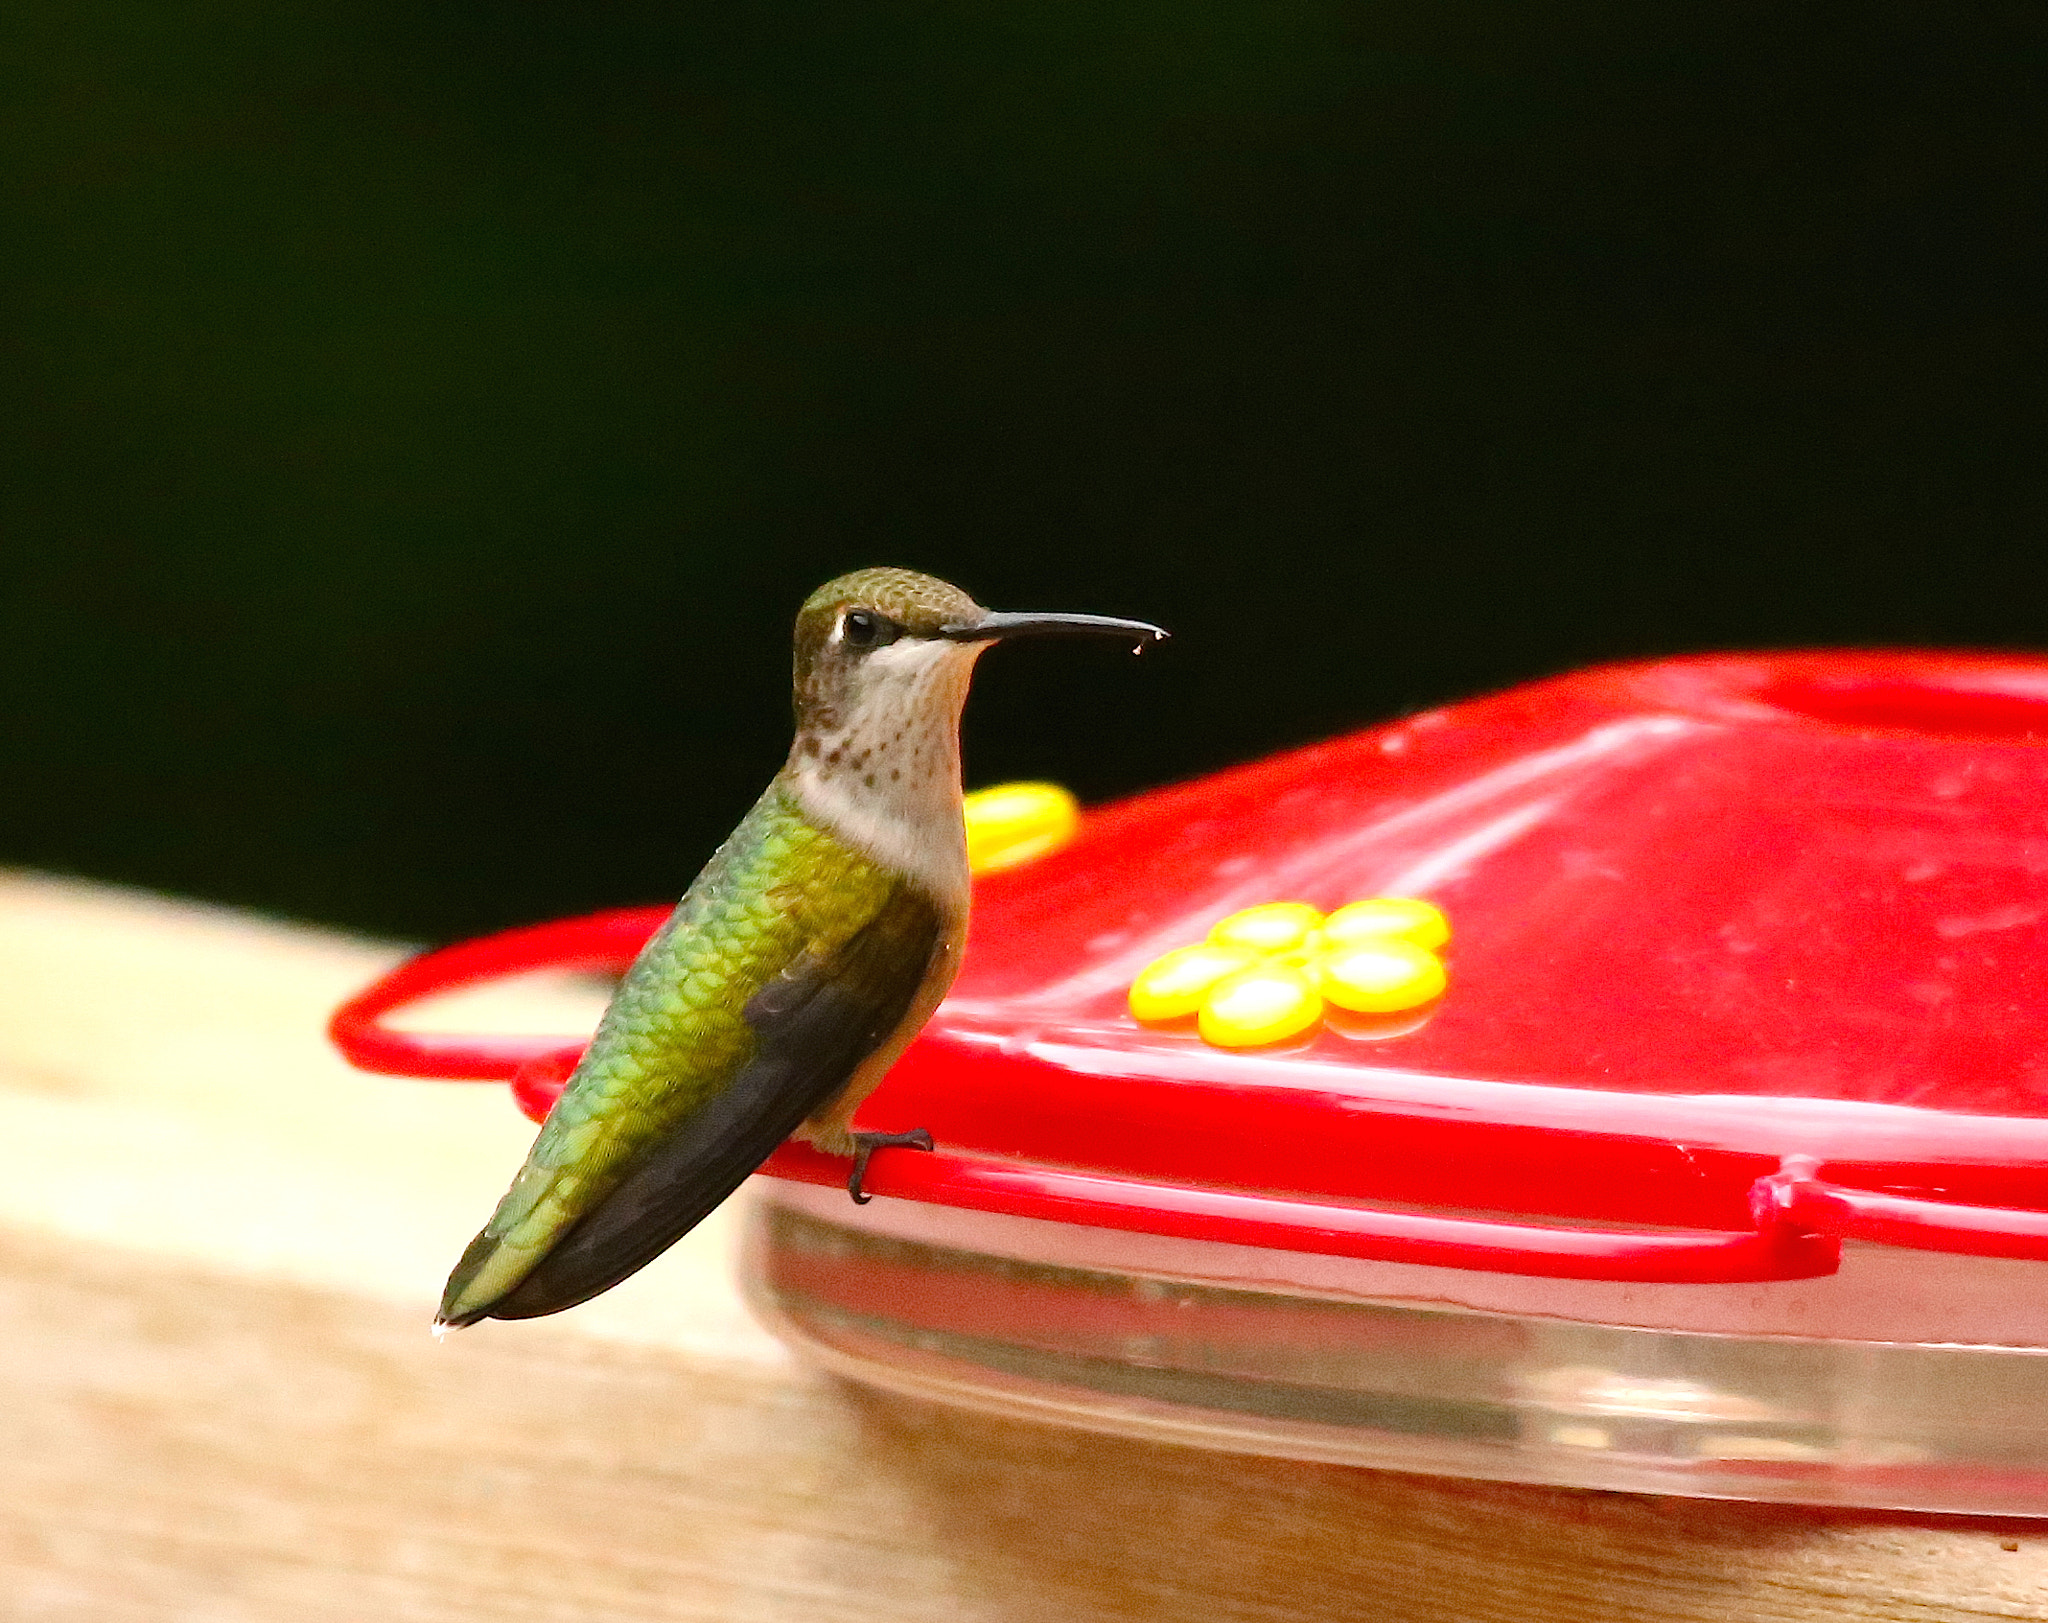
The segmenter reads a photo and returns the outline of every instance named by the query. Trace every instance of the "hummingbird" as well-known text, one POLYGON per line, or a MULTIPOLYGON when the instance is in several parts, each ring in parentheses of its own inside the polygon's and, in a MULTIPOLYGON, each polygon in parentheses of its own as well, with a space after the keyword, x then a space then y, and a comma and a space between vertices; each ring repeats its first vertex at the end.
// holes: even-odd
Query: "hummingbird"
POLYGON ((989 612, 956 586, 901 568, 870 568, 835 578, 806 599, 796 619, 793 680, 795 737, 786 763, 631 965, 508 1192, 451 1273, 435 1323, 437 1332, 480 1320, 542 1317, 589 1300, 644 1267, 720 1204, 788 1136, 854 1159, 847 1190, 860 1203, 870 1156, 884 1147, 932 1149, 930 1133, 853 1131, 852 1116, 943 999, 958 969, 969 906, 958 722, 977 658, 999 639, 1058 634, 1116 636, 1140 648, 1168 634, 1145 622, 1091 615, 989 612))

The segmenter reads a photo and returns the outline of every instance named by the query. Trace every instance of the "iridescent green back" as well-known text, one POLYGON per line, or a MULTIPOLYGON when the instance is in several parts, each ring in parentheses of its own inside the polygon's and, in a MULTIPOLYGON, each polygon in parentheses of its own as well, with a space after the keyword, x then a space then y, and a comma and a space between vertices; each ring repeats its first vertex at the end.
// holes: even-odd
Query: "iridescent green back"
MULTIPOLYGON (((820 959, 828 961, 888 904, 901 882, 805 819, 779 782, 770 788, 705 868, 669 920, 637 957, 514 1183, 451 1277, 440 1317, 454 1323, 513 1288, 575 1220, 613 1192, 633 1159, 720 1093, 756 1053, 761 1038, 744 1017, 748 1002, 779 977, 820 959)), ((924 965, 905 964, 905 974, 921 977, 924 965)))

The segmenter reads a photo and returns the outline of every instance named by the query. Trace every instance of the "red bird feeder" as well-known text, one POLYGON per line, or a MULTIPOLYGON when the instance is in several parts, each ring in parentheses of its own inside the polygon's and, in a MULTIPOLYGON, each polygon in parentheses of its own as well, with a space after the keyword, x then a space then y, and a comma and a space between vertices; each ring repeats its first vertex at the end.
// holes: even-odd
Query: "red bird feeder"
MULTIPOLYGON (((859 1377, 956 1401, 1216 1446, 1419 1470, 1641 1490, 2015 1514, 2048 1513, 2048 665, 1988 655, 1831 653, 1714 657, 1594 670, 1419 716, 1090 813, 1067 848, 978 882, 967 961, 949 999, 862 1113, 866 1126, 930 1128, 939 1152, 878 1157, 861 1210, 842 1194, 843 1164, 788 1144, 767 1163, 748 1268, 755 1302, 796 1343, 859 1377), (1448 992, 1405 1021, 1324 1020, 1282 1046, 1224 1051, 1185 1026, 1138 1024, 1127 997, 1144 967, 1247 906, 1287 900, 1329 910, 1365 896, 1427 897, 1452 920, 1448 992)), ((336 1014, 334 1037, 353 1061, 380 1072, 510 1078, 529 1113, 542 1113, 576 1057, 575 1043, 396 1033, 378 1017, 424 995, 531 968, 622 968, 664 913, 648 910, 522 930, 415 959, 336 1014)))

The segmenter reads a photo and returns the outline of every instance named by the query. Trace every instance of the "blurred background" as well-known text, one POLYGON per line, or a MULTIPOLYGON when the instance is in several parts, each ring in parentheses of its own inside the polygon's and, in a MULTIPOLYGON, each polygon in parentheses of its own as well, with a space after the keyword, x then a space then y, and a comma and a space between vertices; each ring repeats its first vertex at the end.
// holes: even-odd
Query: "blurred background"
POLYGON ((937 571, 997 606, 1142 615, 1177 633, 1155 658, 1078 645, 1006 649, 986 662, 968 720, 969 781, 1049 775, 1098 800, 1584 661, 1706 647, 1850 643, 2048 645, 2047 11, 2021 4, 1708 5, 1020 0, 1014 4, 491 0, 14 0, 0 39, 0 859, 420 938, 677 893, 779 763, 787 741, 787 628, 798 601, 829 575, 878 561, 937 571))

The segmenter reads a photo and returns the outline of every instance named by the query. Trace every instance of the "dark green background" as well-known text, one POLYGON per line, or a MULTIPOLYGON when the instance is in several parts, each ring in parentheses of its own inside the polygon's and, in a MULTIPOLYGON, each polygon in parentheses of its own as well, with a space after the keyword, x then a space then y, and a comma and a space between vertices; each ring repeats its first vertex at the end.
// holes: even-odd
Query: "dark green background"
POLYGON ((951 575, 993 605, 1147 615, 1179 634, 1157 658, 1047 645, 992 657, 970 715, 970 777, 1050 774, 1097 798, 1591 658, 1702 646, 1862 641, 2048 643, 2044 209, 2048 12, 2036 4, 1129 3, 648 4, 14 0, 0 21, 0 857, 425 936, 679 891, 785 748, 786 622, 809 587, 848 566, 897 561, 951 575))

